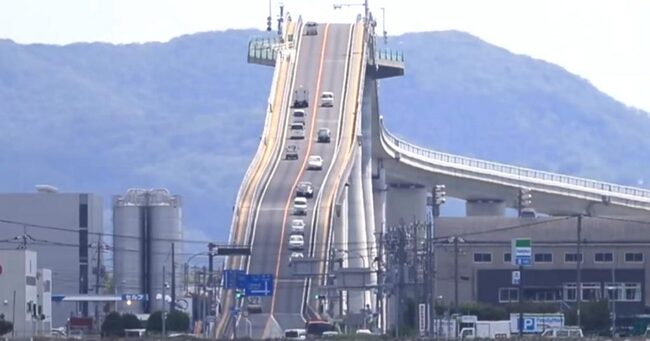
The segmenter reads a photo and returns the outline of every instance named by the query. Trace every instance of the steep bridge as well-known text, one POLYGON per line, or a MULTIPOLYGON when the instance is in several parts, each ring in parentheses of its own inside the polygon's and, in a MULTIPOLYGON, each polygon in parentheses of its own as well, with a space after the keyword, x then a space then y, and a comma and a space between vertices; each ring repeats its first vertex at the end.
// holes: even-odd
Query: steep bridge
POLYGON ((531 207, 538 213, 553 215, 642 215, 650 211, 650 190, 641 189, 507 165, 438 152, 417 146, 395 136, 383 126, 377 89, 378 79, 404 75, 404 60, 401 54, 376 49, 372 23, 362 18, 351 24, 318 24, 315 29, 307 26, 300 20, 287 22, 282 38, 253 40, 249 43, 248 62, 275 67, 261 142, 239 189, 230 235, 231 244, 248 244, 253 248, 249 257, 229 257, 225 269, 240 269, 252 273, 271 273, 275 276, 274 295, 253 301, 235 299, 232 289, 221 292, 222 313, 217 323, 216 337, 230 337, 234 333, 255 338, 281 337, 283 329, 304 327, 306 320, 338 317, 338 312, 380 311, 380 324, 385 324, 385 300, 372 292, 378 280, 373 274, 366 278, 366 287, 350 290, 344 299, 333 299, 328 294, 324 310, 322 300, 315 300, 313 295, 326 292, 333 282, 332 276, 327 276, 336 258, 344 268, 370 271, 378 255, 376 238, 387 227, 412 218, 425 222, 427 199, 435 185, 444 184, 448 196, 466 200, 467 215, 503 215, 505 208, 517 208, 522 190, 532 193, 531 207), (304 249, 300 252, 321 275, 298 276, 289 264, 293 252, 289 247, 292 219, 304 220, 304 249), (307 199, 306 215, 294 216, 294 201, 298 184, 307 180, 314 186, 313 197, 307 199), (304 117, 294 117, 294 99, 306 93, 308 102, 304 117), (322 170, 308 170, 308 157, 316 154, 323 159, 322 170), (296 139, 292 123, 296 120, 304 121, 304 139, 296 139), (257 311, 246 316, 233 316, 231 308, 237 307, 243 311, 254 305, 257 311), (323 108, 320 97, 323 92, 333 92, 333 105, 323 108), (330 142, 318 142, 317 131, 327 128, 330 132, 330 142), (286 159, 288 146, 295 146, 297 160, 286 159))

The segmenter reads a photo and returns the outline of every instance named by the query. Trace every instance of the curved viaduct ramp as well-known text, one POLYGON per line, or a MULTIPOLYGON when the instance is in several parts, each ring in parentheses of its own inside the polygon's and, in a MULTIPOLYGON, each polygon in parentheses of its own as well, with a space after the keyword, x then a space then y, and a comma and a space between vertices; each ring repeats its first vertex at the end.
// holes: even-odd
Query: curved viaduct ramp
POLYGON ((445 183, 447 194, 452 197, 468 200, 501 202, 507 207, 516 208, 519 192, 522 188, 529 189, 532 194, 532 207, 538 212, 551 215, 572 215, 576 214, 622 216, 647 215, 650 211, 650 190, 625 186, 588 179, 547 172, 454 155, 431 150, 409 143, 386 130, 380 115, 375 115, 373 125, 374 158, 382 160, 388 183, 416 183, 428 186, 445 183))

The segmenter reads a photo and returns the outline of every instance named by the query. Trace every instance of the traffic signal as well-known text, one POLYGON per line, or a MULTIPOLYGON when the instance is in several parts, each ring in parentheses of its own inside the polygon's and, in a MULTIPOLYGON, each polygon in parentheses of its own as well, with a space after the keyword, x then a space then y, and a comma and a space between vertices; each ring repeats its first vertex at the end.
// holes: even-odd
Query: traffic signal
POLYGON ((272 18, 273 17, 269 16, 267 18, 267 31, 272 31, 272 18))
POLYGON ((446 191, 445 193, 446 186, 444 185, 436 185, 434 189, 434 201, 436 205, 440 205, 446 202, 446 191))
POLYGON ((530 190, 531 189, 521 188, 519 194, 519 203, 520 209, 529 208, 532 204, 532 194, 530 190))

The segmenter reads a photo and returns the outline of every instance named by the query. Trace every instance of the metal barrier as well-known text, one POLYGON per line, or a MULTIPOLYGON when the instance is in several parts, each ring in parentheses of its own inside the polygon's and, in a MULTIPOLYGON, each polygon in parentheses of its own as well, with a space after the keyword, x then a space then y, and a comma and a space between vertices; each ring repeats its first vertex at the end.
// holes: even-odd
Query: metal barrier
POLYGON ((522 177, 551 181, 569 185, 578 186, 611 192, 621 194, 646 198, 650 198, 650 190, 639 188, 620 185, 592 180, 542 171, 519 167, 449 154, 431 150, 420 147, 400 139, 385 129, 382 118, 380 120, 381 130, 385 140, 393 144, 396 149, 426 158, 453 164, 460 165, 522 177))
POLYGON ((248 56, 249 62, 252 60, 262 60, 272 62, 276 61, 277 53, 277 49, 275 48, 281 42, 276 38, 254 38, 249 41, 249 47, 248 56))
POLYGON ((375 54, 375 58, 377 62, 384 61, 396 62, 400 63, 404 63, 405 60, 403 51, 394 50, 388 49, 378 49, 375 54))

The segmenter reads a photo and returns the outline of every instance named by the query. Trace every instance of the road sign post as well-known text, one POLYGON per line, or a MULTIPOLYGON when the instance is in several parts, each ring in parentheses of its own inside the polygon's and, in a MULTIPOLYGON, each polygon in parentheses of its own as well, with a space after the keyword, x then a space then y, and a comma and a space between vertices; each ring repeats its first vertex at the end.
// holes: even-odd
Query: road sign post
POLYGON ((518 327, 518 331, 520 339, 523 335, 524 328, 523 309, 523 277, 524 267, 532 265, 532 243, 530 238, 519 238, 515 239, 512 239, 512 259, 515 265, 519 266, 519 271, 513 271, 512 276, 513 285, 517 279, 518 291, 519 312, 518 327), (517 276, 514 272, 518 272, 517 276))

